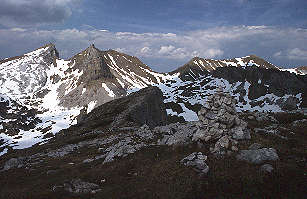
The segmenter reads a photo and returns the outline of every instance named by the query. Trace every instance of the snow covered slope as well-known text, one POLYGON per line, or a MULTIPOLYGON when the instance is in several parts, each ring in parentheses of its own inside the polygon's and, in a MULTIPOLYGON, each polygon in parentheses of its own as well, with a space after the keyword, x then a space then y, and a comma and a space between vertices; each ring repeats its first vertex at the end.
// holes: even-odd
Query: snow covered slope
POLYGON ((32 145, 43 141, 60 130, 68 127, 72 124, 76 123, 75 117, 79 114, 80 106, 70 109, 60 106, 60 88, 63 87, 67 90, 75 88, 74 81, 80 77, 80 71, 72 70, 69 62, 58 59, 58 54, 54 46, 50 44, 22 56, 4 60, 0 62, 0 88, 2 108, 4 112, 0 121, 2 142, 0 149, 8 146, 15 149, 28 147, 32 145), (70 70, 70 74, 67 78, 67 70, 70 70), (25 115, 25 117, 18 119, 20 116, 25 115))

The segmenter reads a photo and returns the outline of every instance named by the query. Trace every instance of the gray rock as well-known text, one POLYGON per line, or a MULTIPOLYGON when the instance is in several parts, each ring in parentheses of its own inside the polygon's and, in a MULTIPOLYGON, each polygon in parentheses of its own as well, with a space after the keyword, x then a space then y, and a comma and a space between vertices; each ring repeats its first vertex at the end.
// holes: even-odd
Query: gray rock
POLYGON ((56 170, 49 170, 45 173, 48 175, 51 175, 56 173, 58 171, 56 170))
POLYGON ((255 118, 258 122, 268 122, 279 123, 273 116, 268 113, 262 112, 257 112, 253 113, 253 114, 255 118))
POLYGON ((226 135, 225 135, 216 142, 213 152, 215 153, 219 153, 228 149, 230 142, 230 140, 228 136, 226 135))
POLYGON ((268 164, 265 164, 260 167, 260 171, 266 173, 271 173, 274 169, 272 165, 268 164))
POLYGON ((208 112, 205 116, 207 118, 211 120, 217 119, 217 114, 216 114, 212 112, 208 112))
POLYGON ((69 144, 71 145, 67 145, 58 149, 51 151, 46 154, 47 156, 55 158, 60 157, 62 157, 66 155, 71 153, 79 148, 80 146, 76 144, 69 144))
POLYGON ((28 159, 25 157, 19 157, 17 158, 11 158, 10 160, 6 161, 2 170, 3 171, 5 171, 11 169, 17 168, 21 168, 25 166, 26 166, 27 162, 28 159))
POLYGON ((291 123, 291 124, 293 127, 297 127, 301 124, 307 123, 307 119, 303 119, 301 120, 297 120, 291 123))
POLYGON ((180 161, 180 163, 186 166, 191 167, 198 172, 204 174, 208 173, 209 169, 209 166, 204 162, 207 160, 207 156, 204 155, 200 152, 194 152, 180 161))
POLYGON ((90 163, 94 161, 96 159, 88 158, 90 159, 86 159, 81 162, 83 163, 90 163))
POLYGON ((165 105, 163 102, 163 94, 158 87, 147 87, 137 92, 131 94, 127 96, 113 100, 104 104, 104 105, 98 107, 88 114, 84 116, 83 120, 77 124, 82 127, 91 129, 98 125, 103 126, 103 124, 111 129, 114 129, 131 126, 141 126, 145 124, 152 128, 158 126, 167 124, 167 117, 165 105))
POLYGON ((196 141, 203 140, 207 141, 211 139, 211 136, 207 134, 209 133, 203 129, 197 129, 196 133, 193 135, 192 140, 192 141, 196 141))
POLYGON ((247 161, 247 162, 255 164, 260 164, 264 162, 265 161, 275 161, 279 159, 279 157, 275 149, 271 148, 261 148, 263 149, 251 150, 241 150, 237 156, 236 155, 237 160, 247 161))
POLYGON ((262 148, 262 145, 258 143, 255 143, 249 146, 249 150, 256 150, 262 148))
POLYGON ((247 117, 249 120, 255 120, 255 117, 252 115, 251 115, 247 117))
POLYGON ((107 149, 106 148, 107 153, 105 159, 103 163, 107 163, 113 161, 117 157, 125 157, 129 154, 131 154, 135 152, 145 145, 144 144, 140 144, 134 143, 130 137, 129 137, 125 139, 116 144, 111 146, 107 149))
POLYGON ((198 115, 204 115, 207 111, 207 109, 203 107, 201 107, 200 112, 199 110, 198 115))
POLYGON ((143 126, 139 128, 136 132, 136 136, 137 134, 141 139, 146 140, 148 140, 153 139, 154 135, 152 131, 151 130, 148 125, 144 124, 143 126))
POLYGON ((204 105, 204 109, 205 108, 208 110, 212 109, 211 108, 211 107, 209 103, 205 103, 204 105))
POLYGON ((232 146, 231 149, 233 151, 238 151, 238 147, 234 146, 232 146))
POLYGON ((99 185, 93 183, 85 182, 80 179, 74 179, 69 182, 64 183, 64 190, 65 190, 72 193, 78 194, 95 193, 101 190, 99 186, 99 185))
POLYGON ((237 140, 250 139, 251 139, 250 130, 248 129, 243 129, 240 127, 236 127, 238 128, 233 128, 232 131, 233 135, 232 133, 232 138, 237 140))
POLYGON ((175 123, 177 124, 172 124, 160 127, 157 127, 153 130, 158 134, 162 134, 163 138, 159 141, 158 140, 158 145, 168 145, 170 146, 175 145, 186 145, 192 143, 192 139, 193 135, 195 135, 197 131, 197 128, 196 123, 189 123, 185 124, 175 123))

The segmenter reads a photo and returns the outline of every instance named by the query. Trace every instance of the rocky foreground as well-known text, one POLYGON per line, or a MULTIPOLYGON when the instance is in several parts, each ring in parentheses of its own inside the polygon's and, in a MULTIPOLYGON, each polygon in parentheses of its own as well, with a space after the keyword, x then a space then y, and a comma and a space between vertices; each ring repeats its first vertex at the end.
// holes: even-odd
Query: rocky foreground
POLYGON ((36 145, 28 149, 11 151, 0 159, 0 198, 66 198, 200 198, 304 198, 307 194, 306 188, 307 176, 307 150, 307 117, 302 114, 279 113, 275 114, 252 112, 238 113, 235 108, 236 102, 231 96, 220 89, 214 94, 208 98, 205 104, 198 113, 199 121, 195 122, 171 123, 167 116, 161 91, 155 87, 148 87, 128 96, 114 100, 98 107, 88 114, 81 114, 78 119, 78 124, 60 132, 45 145, 36 145))

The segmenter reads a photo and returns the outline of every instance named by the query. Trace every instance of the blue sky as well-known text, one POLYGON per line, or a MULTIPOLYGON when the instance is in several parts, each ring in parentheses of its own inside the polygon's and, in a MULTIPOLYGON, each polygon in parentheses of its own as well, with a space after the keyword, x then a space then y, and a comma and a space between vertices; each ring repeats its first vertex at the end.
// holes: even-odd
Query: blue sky
POLYGON ((0 58, 15 56, 34 49, 49 42, 55 43, 62 58, 68 58, 82 50, 92 43, 102 50, 113 49, 138 57, 156 71, 170 71, 182 65, 195 56, 207 58, 219 59, 245 56, 251 54, 255 54, 279 66, 288 67, 307 65, 307 0, 142 0, 22 0, 2 0, 0 7, 0 58))

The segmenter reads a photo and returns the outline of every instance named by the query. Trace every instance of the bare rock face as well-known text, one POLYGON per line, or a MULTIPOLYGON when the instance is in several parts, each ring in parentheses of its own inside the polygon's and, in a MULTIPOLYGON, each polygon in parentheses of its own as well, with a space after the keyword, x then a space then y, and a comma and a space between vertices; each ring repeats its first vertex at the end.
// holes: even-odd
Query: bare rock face
POLYGON ((165 106, 163 102, 163 95, 160 89, 156 87, 148 87, 139 91, 128 96, 113 100, 96 108, 90 113, 82 117, 79 121, 78 125, 87 128, 108 127, 112 129, 122 127, 137 126, 137 127, 141 126, 145 124, 152 128, 158 126, 165 125, 167 120, 165 106))
POLYGON ((79 54, 73 57, 72 59, 75 63, 74 67, 79 69, 83 69, 84 73, 79 81, 88 82, 99 79, 100 78, 106 78, 111 79, 114 77, 111 73, 109 68, 107 64, 103 58, 103 52, 98 49, 93 45, 89 47, 79 55, 79 54))
POLYGON ((211 152, 216 153, 224 153, 228 149, 232 149, 236 151, 237 149, 236 145, 238 140, 251 139, 250 131, 247 127, 247 123, 240 119, 236 111, 235 106, 236 101, 227 93, 225 93, 220 87, 214 95, 208 97, 206 104, 202 107, 198 114, 199 119, 200 123, 199 127, 197 131, 193 136, 192 140, 195 141, 205 142, 212 141, 216 142, 214 148, 212 148, 211 152))

